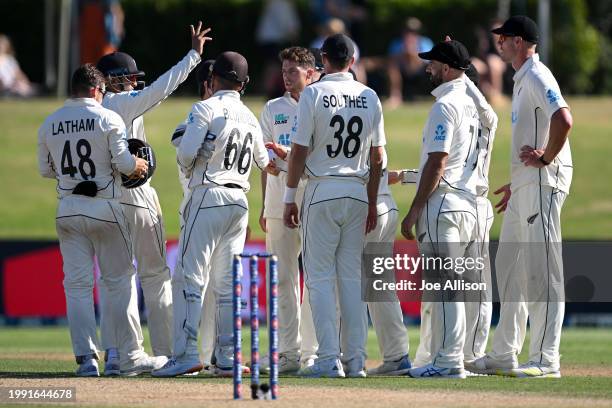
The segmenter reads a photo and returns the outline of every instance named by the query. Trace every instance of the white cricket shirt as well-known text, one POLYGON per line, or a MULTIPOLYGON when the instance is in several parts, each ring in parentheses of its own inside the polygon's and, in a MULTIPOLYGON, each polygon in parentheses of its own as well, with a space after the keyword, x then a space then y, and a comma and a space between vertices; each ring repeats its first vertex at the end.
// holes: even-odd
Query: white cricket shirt
MULTIPOLYGON (((297 125, 297 101, 291 97, 290 93, 286 92, 284 96, 268 101, 263 108, 260 118, 260 123, 265 143, 274 142, 290 150, 292 130, 294 132, 297 125)), ((266 193, 264 201, 264 217, 269 218, 282 218, 284 210, 283 195, 287 180, 287 162, 277 157, 271 152, 270 154, 281 171, 277 176, 267 174, 266 193)), ((300 205, 304 190, 305 180, 300 180, 296 197, 296 204, 300 205)))
POLYGON ((524 165, 520 160, 519 156, 521 147, 525 145, 531 146, 537 149, 544 149, 548 142, 551 116, 558 110, 568 106, 562 96, 558 85, 554 77, 548 68, 540 62, 538 54, 533 54, 514 75, 514 82, 512 105, 511 189, 515 190, 529 183, 539 183, 559 189, 565 193, 569 193, 573 170, 569 140, 567 140, 559 153, 552 163, 540 169, 524 165))
POLYGON ((121 194, 121 180, 120 173, 129 174, 133 172, 136 164, 128 149, 124 124, 119 115, 112 111, 104 108, 94 98, 76 98, 67 100, 63 106, 47 117, 38 132, 38 154, 39 172, 43 177, 56 178, 58 182, 57 189, 59 198, 70 195, 77 184, 87 180, 94 181, 98 189, 97 197, 109 199, 119 198, 121 194))
POLYGON ((230 185, 238 186, 246 192, 250 189, 249 178, 252 162, 262 170, 269 162, 260 127, 256 117, 240 99, 239 93, 235 91, 224 90, 217 92, 207 100, 195 103, 187 119, 187 126, 177 151, 177 161, 184 169, 186 174, 190 174, 189 185, 190 190, 199 185, 230 185), (198 152, 205 140, 212 141, 215 147, 212 157, 206 162, 198 156, 198 152))
POLYGON ((384 146, 386 142, 385 138, 382 108, 378 97, 373 90, 353 79, 350 73, 326 74, 320 81, 310 85, 302 92, 298 105, 297 122, 298 126, 292 139, 293 143, 309 147, 309 153, 306 161, 305 172, 310 179, 325 178, 350 179, 366 183, 369 176, 369 155, 371 146, 384 146))
POLYGON ((473 175, 476 170, 475 164, 478 156, 477 142, 480 126, 480 122, 478 112, 472 98, 466 93, 466 84, 462 77, 442 84, 430 92, 437 98, 430 112, 423 133, 423 144, 419 169, 419 180, 430 153, 439 152, 444 152, 448 153, 445 170, 440 182, 439 188, 450 192, 463 192, 476 195, 476 190, 473 175))

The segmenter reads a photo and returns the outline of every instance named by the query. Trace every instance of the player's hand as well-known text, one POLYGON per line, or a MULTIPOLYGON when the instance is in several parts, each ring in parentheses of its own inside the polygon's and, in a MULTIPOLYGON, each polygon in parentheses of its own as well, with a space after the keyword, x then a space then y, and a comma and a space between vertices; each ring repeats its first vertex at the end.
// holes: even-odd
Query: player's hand
POLYGON ((267 233, 266 223, 266 219, 264 216, 264 208, 262 208, 259 219, 259 224, 262 230, 262 231, 267 233))
POLYGON ((404 237, 409 240, 414 240, 415 236, 413 232, 413 228, 415 227, 418 217, 418 212, 412 207, 405 217, 402 222, 401 228, 401 232, 404 237))
POLYGON ((286 148, 274 142, 269 142, 265 144, 266 149, 271 149, 280 159, 285 160, 287 159, 287 154, 288 156, 287 150, 286 148))
POLYGON ((283 221, 285 226, 289 228, 294 229, 299 226, 299 211, 296 203, 285 203, 285 207, 283 217, 283 221))
POLYGON ((148 168, 148 163, 145 159, 139 158, 134 155, 133 156, 136 162, 136 166, 134 170, 129 176, 129 178, 134 179, 136 179, 145 178, 147 174, 148 168))
POLYGON ((531 166, 537 168, 541 168, 545 166, 540 160, 540 157, 544 155, 544 150, 538 149, 533 148, 532 146, 524 145, 521 149, 519 156, 520 160, 526 166, 531 166))
POLYGON ((207 37, 206 34, 211 31, 211 28, 202 29, 202 22, 198 20, 197 28, 190 24, 191 35, 192 49, 202 55, 204 47, 206 41, 211 41, 212 39, 211 37, 207 37))
POLYGON ((395 184, 401 181, 403 177, 403 171, 401 170, 389 170, 388 173, 388 184, 391 185, 395 184))
POLYGON ((377 219, 378 217, 377 212, 376 203, 372 204, 368 204, 368 212, 366 222, 366 235, 368 234, 376 228, 377 224, 377 219))
POLYGON ((274 176, 278 176, 278 175, 280 172, 280 170, 276 164, 273 160, 270 160, 269 163, 264 169, 267 173, 274 176))
POLYGON ((506 184, 494 192, 495 195, 503 193, 504 194, 500 201, 500 202, 495 205, 495 208, 498 209, 498 214, 503 212, 507 209, 508 202, 511 196, 511 190, 510 188, 511 184, 506 184))

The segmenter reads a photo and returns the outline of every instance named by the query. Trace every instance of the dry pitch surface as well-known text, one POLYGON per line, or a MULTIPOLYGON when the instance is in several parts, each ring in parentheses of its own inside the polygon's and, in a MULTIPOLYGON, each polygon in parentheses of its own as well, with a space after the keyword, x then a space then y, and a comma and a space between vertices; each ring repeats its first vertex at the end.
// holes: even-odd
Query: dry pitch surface
MULTIPOLYGON (((72 373, 75 367, 71 353, 67 328, 15 329, 1 328, 0 333, 0 387, 76 387, 77 405, 96 406, 222 407, 227 406, 273 404, 278 406, 321 407, 505 407, 509 406, 540 407, 612 406, 612 330, 567 329, 562 342, 563 364, 563 379, 519 379, 492 377, 479 377, 462 380, 421 380, 393 377, 358 379, 324 379, 310 380, 282 376, 279 402, 245 400, 238 402, 231 400, 231 379, 206 378, 202 376, 172 379, 134 378, 105 378, 87 379, 75 378, 72 373)), ((375 337, 371 331, 368 343, 369 368, 380 362, 375 337)), ((410 327, 412 351, 417 347, 416 328, 410 327)), ((244 387, 248 389, 249 381, 246 377, 244 387)), ((64 406, 76 406, 71 402, 64 406)), ((249 344, 245 337, 245 347, 249 344)))

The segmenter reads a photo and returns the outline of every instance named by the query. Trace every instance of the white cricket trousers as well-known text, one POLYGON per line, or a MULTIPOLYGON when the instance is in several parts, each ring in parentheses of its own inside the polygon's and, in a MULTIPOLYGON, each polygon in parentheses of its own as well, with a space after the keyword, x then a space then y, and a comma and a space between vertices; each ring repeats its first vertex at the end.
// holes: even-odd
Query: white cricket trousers
POLYGON ((279 316, 279 352, 286 355, 290 359, 296 360, 299 356, 302 360, 316 356, 317 345, 312 320, 311 311, 308 302, 308 288, 304 286, 303 302, 301 296, 298 259, 301 248, 301 240, 299 230, 286 227, 282 219, 266 218, 266 250, 270 253, 275 254, 278 258, 279 287, 278 294, 279 316))
MULTIPOLYGON (((204 294, 200 327, 201 345, 200 360, 204 366, 210 366, 213 361, 213 355, 215 347, 216 335, 216 297, 213 289, 214 285, 212 282, 213 277, 211 273, 211 280, 204 294)), ((184 197, 179 208, 179 221, 180 229, 179 236, 183 233, 184 225, 183 213, 190 197, 190 192, 187 186, 188 182, 179 168, 179 180, 184 192, 184 197)), ((179 267, 178 261, 174 270, 179 267)))
MULTIPOLYGON (((475 241, 477 246, 474 250, 474 254, 483 258, 484 262, 484 269, 478 272, 479 282, 486 282, 488 291, 478 302, 473 299, 465 303, 466 331, 464 347, 464 361, 471 361, 483 356, 487 345, 492 313, 491 274, 489 252, 489 234, 494 218, 493 208, 490 201, 485 197, 476 197, 477 210, 476 215, 477 240, 475 241)), ((431 343, 431 315, 433 303, 424 301, 421 305, 420 341, 413 364, 417 367, 426 365, 432 362, 430 347, 431 343)))
MULTIPOLYGON (((156 192, 148 183, 140 187, 133 189, 124 189, 121 201, 132 237, 133 252, 136 262, 137 273, 143 292, 147 316, 147 321, 153 354, 157 356, 165 356, 172 355, 172 300, 171 277, 166 258, 166 242, 161 209, 156 192)), ((109 322, 103 309, 101 324, 102 342, 106 349, 115 346, 108 340, 107 327, 113 325, 113 321, 109 322)), ((101 297, 106 297, 105 293, 101 290, 101 297)))
POLYGON ((172 282, 174 306, 174 356, 192 359, 199 358, 197 342, 203 303, 202 297, 210 283, 216 297, 216 331, 218 339, 223 338, 225 343, 231 342, 233 324, 232 309, 232 264, 233 256, 243 251, 248 221, 248 203, 243 190, 221 187, 198 186, 192 190, 183 214, 185 226, 179 240, 179 251, 176 270, 172 282))
POLYGON ((119 350, 121 368, 126 368, 143 355, 141 326, 136 307, 137 300, 132 285, 135 275, 132 259, 129 231, 120 202, 112 200, 72 195, 59 200, 56 225, 63 260, 64 284, 67 307, 67 315, 74 355, 79 356, 97 353, 98 345, 93 297, 94 279, 94 256, 97 257, 101 275, 100 286, 108 294, 103 305, 108 316, 112 318, 113 325, 106 328, 119 350))
POLYGON ((510 359, 515 360, 521 351, 525 337, 527 320, 529 316, 531 333, 529 360, 555 368, 559 367, 559 349, 565 305, 563 299, 564 291, 561 226, 560 220, 561 210, 567 194, 555 188, 536 184, 530 184, 513 191, 505 213, 501 231, 499 247, 496 258, 496 274, 501 303, 500 318, 494 337, 491 357, 502 360, 510 359))
MULTIPOLYGON (((416 229, 419 248, 420 252, 426 257, 434 258, 438 257, 455 259, 471 256, 469 244, 476 240, 476 219, 473 212, 476 203, 456 193, 436 190, 429 199, 418 220, 416 229)), ((449 368, 463 368, 463 350, 465 342, 466 328, 465 304, 462 300, 449 297, 450 291, 443 291, 442 297, 437 301, 431 302, 430 341, 431 362, 438 367, 449 368)), ((447 275, 436 275, 441 278, 447 275)), ((416 362, 421 363, 417 357, 416 362)))
MULTIPOLYGON (((403 315, 398 297, 396 295, 394 300, 390 302, 367 302, 370 317, 377 336, 380 353, 385 362, 396 361, 409 353, 409 347, 407 331, 403 321, 403 315)), ((366 235, 366 243, 389 243, 389 253, 376 255, 389 257, 393 257, 393 245, 398 224, 398 212, 397 207, 391 195, 378 195, 377 212, 378 216, 376 229, 366 235)))
POLYGON ((365 364, 366 354, 367 326, 366 303, 361 300, 361 259, 365 238, 365 223, 367 215, 367 196, 365 186, 358 182, 343 180, 310 180, 306 185, 301 217, 302 239, 302 256, 317 340, 319 344, 318 358, 322 360, 340 359, 340 346, 339 331, 342 342, 343 362, 358 359, 358 364, 365 364), (340 332, 337 327, 336 300, 336 289, 338 294, 340 310, 340 332))

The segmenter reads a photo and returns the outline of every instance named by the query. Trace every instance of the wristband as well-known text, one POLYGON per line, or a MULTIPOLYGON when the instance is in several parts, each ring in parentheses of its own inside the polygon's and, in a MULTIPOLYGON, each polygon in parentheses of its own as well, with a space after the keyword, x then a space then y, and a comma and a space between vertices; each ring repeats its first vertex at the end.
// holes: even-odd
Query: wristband
POLYGON ((295 199, 297 191, 297 187, 295 188, 286 187, 284 193, 283 202, 286 204, 290 204, 295 202, 295 199))
POLYGON ((550 162, 549 162, 544 159, 544 155, 542 155, 539 157, 539 161, 545 165, 546 166, 550 164, 550 162))

